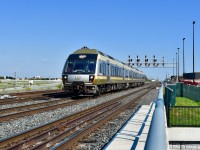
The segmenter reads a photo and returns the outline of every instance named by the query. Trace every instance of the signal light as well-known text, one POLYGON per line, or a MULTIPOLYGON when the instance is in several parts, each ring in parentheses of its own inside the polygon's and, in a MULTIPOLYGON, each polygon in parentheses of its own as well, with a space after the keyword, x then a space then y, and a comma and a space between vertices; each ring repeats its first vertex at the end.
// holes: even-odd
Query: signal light
POLYGON ((148 66, 148 59, 146 55, 145 56, 145 66, 148 66))

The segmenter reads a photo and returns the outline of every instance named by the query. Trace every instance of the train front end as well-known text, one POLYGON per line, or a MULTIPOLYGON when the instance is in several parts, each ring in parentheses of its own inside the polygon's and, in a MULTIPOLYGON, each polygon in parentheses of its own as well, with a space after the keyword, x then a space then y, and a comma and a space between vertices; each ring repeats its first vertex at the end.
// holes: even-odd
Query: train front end
POLYGON ((98 54, 70 54, 64 66, 63 70, 62 77, 64 88, 64 89, 67 93, 71 93, 76 95, 81 94, 96 94, 97 90, 97 86, 92 84, 95 78, 96 67, 97 59, 98 54))

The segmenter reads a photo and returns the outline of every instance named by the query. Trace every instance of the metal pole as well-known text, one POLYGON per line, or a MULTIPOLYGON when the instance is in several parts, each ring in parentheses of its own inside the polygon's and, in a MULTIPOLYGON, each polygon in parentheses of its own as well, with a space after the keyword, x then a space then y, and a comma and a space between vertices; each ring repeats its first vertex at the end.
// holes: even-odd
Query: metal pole
POLYGON ((173 78, 174 76, 174 57, 173 59, 173 78))
POLYGON ((179 52, 180 48, 176 48, 178 49, 178 82, 179 80, 179 52))
POLYGON ((185 67, 184 54, 184 42, 185 38, 183 38, 183 76, 185 72, 185 67))
POLYGON ((195 21, 193 21, 193 84, 194 82, 195 77, 194 72, 194 27, 195 21))
POLYGON ((177 68, 178 68, 177 65, 177 52, 176 54, 176 82, 178 82, 178 74, 177 71, 178 73, 177 68))

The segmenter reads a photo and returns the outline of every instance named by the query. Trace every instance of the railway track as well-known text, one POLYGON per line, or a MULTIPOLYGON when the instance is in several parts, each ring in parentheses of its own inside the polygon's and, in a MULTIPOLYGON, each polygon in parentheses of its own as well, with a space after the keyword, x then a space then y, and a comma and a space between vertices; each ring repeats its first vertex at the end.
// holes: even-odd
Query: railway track
MULTIPOLYGON (((5 109, 1 109, 0 111, 0 121, 4 121, 6 121, 2 119, 2 120, 1 119, 1 117, 5 116, 6 118, 7 116, 7 120, 14 118, 12 117, 12 113, 13 115, 15 112, 15 117, 17 118, 21 116, 16 115, 17 113, 24 112, 24 116, 26 113, 26 112, 30 111, 30 113, 32 109, 44 108, 47 107, 51 106, 55 105, 54 106, 58 105, 59 104, 64 104, 72 101, 74 100, 66 99, 61 99, 57 100, 57 99, 55 100, 49 100, 44 102, 33 104, 27 105, 16 107, 9 108, 5 109)), ((55 108, 57 107, 53 107, 55 108)))
POLYGON ((0 122, 7 121, 18 118, 30 115, 32 115, 40 113, 47 111, 52 110, 59 108, 61 108, 72 105, 76 105, 84 102, 89 100, 85 98, 86 99, 80 99, 82 100, 75 101, 68 99, 64 99, 52 101, 49 102, 49 101, 42 103, 35 104, 22 106, 18 107, 11 108, 7 109, 4 109, 0 110, 0 111, 2 114, 6 113, 10 112, 9 113, 13 112, 20 111, 20 112, 0 116, 0 122), (58 104, 52 105, 55 103, 60 103, 58 104), (39 107, 41 108, 36 108, 39 107))
POLYGON ((42 126, 17 135, 11 137, 1 141, 0 143, 1 147, 0 148, 3 149, 47 149, 51 147, 58 149, 62 149, 63 147, 68 148, 72 148, 73 144, 78 142, 77 141, 81 139, 90 132, 94 130, 118 114, 125 109, 130 107, 136 105, 139 100, 143 95, 151 89, 147 88, 142 91, 139 90, 134 92, 109 101, 86 110, 63 118, 48 124, 42 126), (140 92, 139 96, 132 101, 128 102, 122 99, 128 96, 130 96, 140 92), (68 139, 63 142, 59 143, 64 139, 68 139), (58 146, 54 147, 55 144, 58 144, 58 146))
POLYGON ((45 102, 33 104, 22 106, 9 108, 5 109, 1 109, 0 112, 0 122, 7 121, 12 120, 10 119, 15 119, 26 116, 31 115, 37 114, 40 113, 47 111, 52 110, 59 108, 63 108, 67 106, 74 105, 79 105, 77 104, 82 103, 88 101, 88 100, 87 96, 86 98, 80 99, 78 101, 74 101, 68 98, 61 99, 57 100, 50 100, 45 102))
POLYGON ((62 90, 47 90, 43 91, 39 91, 25 92, 16 93, 12 93, 9 95, 14 96, 27 97, 35 95, 40 95, 52 93, 59 93, 64 91, 62 90))

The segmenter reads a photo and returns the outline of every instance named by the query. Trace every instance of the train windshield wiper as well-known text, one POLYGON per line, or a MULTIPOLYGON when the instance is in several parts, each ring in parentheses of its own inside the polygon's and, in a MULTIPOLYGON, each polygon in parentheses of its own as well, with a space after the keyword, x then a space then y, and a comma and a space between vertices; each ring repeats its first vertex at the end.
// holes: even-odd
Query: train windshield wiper
POLYGON ((85 70, 78 69, 76 70, 72 71, 75 73, 85 73, 85 70))

